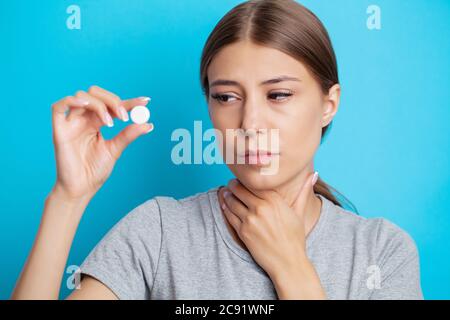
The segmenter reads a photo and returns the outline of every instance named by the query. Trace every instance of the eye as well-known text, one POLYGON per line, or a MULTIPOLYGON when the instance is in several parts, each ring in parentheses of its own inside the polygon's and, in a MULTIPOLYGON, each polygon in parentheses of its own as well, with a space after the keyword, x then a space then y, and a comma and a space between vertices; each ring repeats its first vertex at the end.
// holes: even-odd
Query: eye
POLYGON ((268 95, 269 99, 271 99, 277 101, 281 101, 288 97, 293 95, 293 92, 291 91, 282 91, 278 92, 275 92, 271 93, 268 95))
POLYGON ((237 99, 237 98, 231 95, 225 94, 211 94, 211 98, 216 100, 220 103, 226 103, 230 102, 230 98, 234 98, 237 99))

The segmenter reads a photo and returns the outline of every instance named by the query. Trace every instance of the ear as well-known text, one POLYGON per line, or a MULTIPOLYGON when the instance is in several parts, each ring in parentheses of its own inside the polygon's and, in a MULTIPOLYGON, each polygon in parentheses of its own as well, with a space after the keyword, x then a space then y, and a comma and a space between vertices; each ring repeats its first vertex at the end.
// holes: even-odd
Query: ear
POLYGON ((341 89, 339 84, 335 84, 329 89, 329 93, 325 96, 324 101, 323 108, 322 123, 322 127, 324 127, 328 125, 333 119, 335 115, 338 110, 340 98, 341 89))

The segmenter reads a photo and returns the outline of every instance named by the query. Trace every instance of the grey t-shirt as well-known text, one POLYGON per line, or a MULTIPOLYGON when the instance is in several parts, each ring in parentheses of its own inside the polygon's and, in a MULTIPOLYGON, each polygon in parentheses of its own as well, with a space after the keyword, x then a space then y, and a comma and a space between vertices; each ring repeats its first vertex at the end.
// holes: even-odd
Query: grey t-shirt
MULTIPOLYGON (((218 202, 217 187, 180 200, 165 196, 157 196, 141 204, 119 221, 93 249, 81 266, 81 272, 97 279, 107 286, 121 299, 278 299, 273 284, 266 273, 255 261, 250 254, 237 243, 229 232, 218 202)), ((328 299, 423 299, 420 281, 418 250, 414 241, 407 233, 392 223, 382 218, 364 218, 341 208, 318 193, 322 202, 321 215, 306 240, 307 254, 318 273, 328 299)))

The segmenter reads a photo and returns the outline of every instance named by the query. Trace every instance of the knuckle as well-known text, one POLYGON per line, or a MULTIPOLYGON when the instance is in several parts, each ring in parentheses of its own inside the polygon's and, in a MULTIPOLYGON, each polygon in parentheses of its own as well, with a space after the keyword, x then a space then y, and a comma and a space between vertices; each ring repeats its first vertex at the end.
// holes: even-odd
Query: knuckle
POLYGON ((75 94, 75 97, 80 97, 86 93, 82 90, 78 90, 75 94))
POLYGON ((59 105, 64 104, 66 104, 71 101, 69 101, 70 96, 67 96, 57 101, 52 103, 51 105, 51 109, 53 110, 59 107, 59 105))
POLYGON ((261 216, 262 216, 266 215, 269 210, 267 206, 268 205, 260 204, 255 207, 255 211, 256 215, 261 216))
POLYGON ((233 202, 232 201, 228 201, 227 204, 228 207, 230 211, 233 211, 231 212, 235 211, 235 206, 233 202))
POLYGON ((240 236, 244 242, 247 240, 249 240, 251 236, 251 232, 247 224, 242 224, 239 231, 240 231, 240 236))
POLYGON ((98 91, 100 89, 99 86, 95 85, 91 85, 88 90, 89 93, 92 93, 98 91))
POLYGON ((67 104, 69 104, 73 102, 74 101, 74 97, 72 96, 67 96, 63 98, 62 101, 63 102, 67 104))
POLYGON ((235 188, 236 188, 237 185, 236 180, 235 178, 231 179, 230 179, 228 183, 229 186, 235 188))
POLYGON ((98 105, 98 109, 104 112, 108 112, 107 106, 102 102, 99 102, 98 105))
POLYGON ((232 211, 236 211, 237 207, 237 204, 233 197, 231 195, 228 201, 228 205, 231 210, 232 211))
POLYGON ((114 95, 112 96, 112 100, 114 107, 118 108, 119 107, 121 103, 121 99, 118 97, 114 95))
POLYGON ((96 98, 91 96, 90 100, 94 110, 101 111, 107 111, 106 105, 101 101, 97 99, 96 98))
POLYGON ((244 220, 245 225, 252 227, 253 226, 256 224, 257 217, 256 216, 252 214, 249 214, 245 216, 243 220, 244 220))
POLYGON ((121 98, 116 94, 108 91, 108 93, 112 99, 116 102, 120 102, 121 100, 121 98))

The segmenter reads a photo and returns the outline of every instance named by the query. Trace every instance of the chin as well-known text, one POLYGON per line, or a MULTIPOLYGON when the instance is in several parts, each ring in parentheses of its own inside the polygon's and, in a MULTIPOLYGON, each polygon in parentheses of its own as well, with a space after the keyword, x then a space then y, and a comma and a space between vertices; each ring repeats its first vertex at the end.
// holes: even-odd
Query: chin
POLYGON ((232 165, 229 167, 236 177, 243 185, 249 189, 258 190, 268 190, 275 189, 283 184, 282 173, 281 167, 278 169, 276 174, 267 175, 261 174, 261 167, 250 165, 243 165, 232 165))

